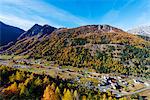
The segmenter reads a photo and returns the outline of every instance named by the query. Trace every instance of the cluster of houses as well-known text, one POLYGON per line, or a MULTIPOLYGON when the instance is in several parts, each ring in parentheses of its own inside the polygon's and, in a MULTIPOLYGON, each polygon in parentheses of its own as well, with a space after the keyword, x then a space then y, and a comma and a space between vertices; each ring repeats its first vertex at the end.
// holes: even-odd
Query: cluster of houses
POLYGON ((134 83, 139 84, 143 84, 148 87, 150 86, 150 84, 148 82, 144 82, 140 80, 136 79, 133 79, 134 83))
POLYGON ((16 64, 11 67, 16 68, 30 68, 30 66, 24 65, 16 65, 16 64))
MULTIPOLYGON (((106 76, 102 76, 101 80, 101 84, 98 84, 98 86, 107 86, 108 84, 108 86, 113 88, 114 89, 120 89, 121 87, 122 86, 118 84, 117 78, 113 77, 106 76)), ((119 78, 120 78, 120 77, 119 76, 119 78)))
MULTIPOLYGON (((133 82, 131 83, 129 83, 124 76, 115 76, 105 75, 101 75, 101 77, 93 77, 94 78, 96 78, 99 82, 100 83, 96 86, 94 86, 93 82, 89 81, 88 81, 84 84, 82 85, 90 89, 95 89, 99 90, 103 92, 107 92, 105 91, 109 90, 115 95, 117 96, 115 97, 121 97, 122 93, 123 93, 122 89, 125 87, 127 87, 137 84, 143 84, 143 86, 148 87, 150 86, 149 82, 146 82, 139 79, 133 79, 129 80, 133 82)), ((74 79, 80 83, 81 81, 80 82, 80 77, 76 77, 78 78, 74 79)), ((88 76, 84 78, 88 78, 90 77, 88 76)), ((93 78, 92 77, 91 75, 90 78, 93 78)), ((126 92, 128 91, 123 91, 126 92)))
MULTIPOLYGON (((125 87, 127 87, 137 84, 142 84, 146 87, 150 87, 150 86, 149 82, 146 82, 139 79, 132 79, 132 83, 130 83, 125 79, 127 79, 126 76, 111 76, 108 74, 101 75, 101 74, 94 72, 82 71, 80 71, 76 73, 80 74, 73 80, 76 81, 79 83, 82 81, 80 80, 82 77, 87 78, 95 78, 99 82, 97 86, 94 86, 93 82, 92 81, 88 81, 84 84, 80 84, 90 89, 95 89, 105 92, 108 90, 112 90, 112 92, 116 94, 118 96, 120 91, 121 94, 121 90, 125 87)), ((62 66, 57 66, 58 70, 61 70, 64 74, 64 72, 75 73, 77 72, 75 71, 71 69, 62 69, 62 66)), ((13 65, 14 68, 29 68, 29 66, 25 65, 13 65)), ((26 60, 22 59, 24 60, 18 60, 15 62, 20 63, 27 63, 32 62, 32 63, 34 62, 26 60)), ((41 65, 41 61, 37 60, 34 63, 37 63, 41 65)), ((51 67, 48 67, 48 69, 51 69, 51 67)), ((71 75, 70 73, 69 75, 71 75)))

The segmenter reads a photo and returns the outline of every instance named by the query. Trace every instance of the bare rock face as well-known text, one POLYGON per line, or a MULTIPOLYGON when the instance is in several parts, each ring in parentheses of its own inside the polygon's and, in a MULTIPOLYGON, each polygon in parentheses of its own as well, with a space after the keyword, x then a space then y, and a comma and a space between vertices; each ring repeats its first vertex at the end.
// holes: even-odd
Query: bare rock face
POLYGON ((99 30, 103 32, 116 32, 123 31, 123 30, 113 27, 109 25, 98 25, 98 30, 99 30))
POLYGON ((125 32, 122 30, 109 25, 85 25, 87 26, 82 26, 75 29, 77 29, 83 31, 96 32, 100 33, 98 32, 103 33, 106 32, 104 33, 115 32, 125 32))

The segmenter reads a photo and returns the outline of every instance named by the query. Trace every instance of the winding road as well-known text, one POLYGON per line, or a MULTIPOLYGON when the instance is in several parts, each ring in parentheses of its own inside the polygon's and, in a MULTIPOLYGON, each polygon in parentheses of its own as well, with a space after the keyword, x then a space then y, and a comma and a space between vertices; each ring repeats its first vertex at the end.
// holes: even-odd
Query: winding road
POLYGON ((134 92, 125 92, 123 93, 116 90, 110 89, 109 90, 113 92, 115 94, 119 94, 117 95, 123 96, 130 95, 142 92, 146 90, 150 90, 150 86, 148 87, 146 87, 138 90, 134 92))

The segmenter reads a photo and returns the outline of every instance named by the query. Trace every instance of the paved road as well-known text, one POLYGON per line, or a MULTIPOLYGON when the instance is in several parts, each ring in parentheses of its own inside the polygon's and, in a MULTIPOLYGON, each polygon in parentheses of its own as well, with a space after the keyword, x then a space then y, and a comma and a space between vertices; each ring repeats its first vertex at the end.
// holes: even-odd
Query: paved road
POLYGON ((150 90, 150 87, 145 87, 145 88, 138 90, 134 92, 127 92, 123 93, 116 90, 110 89, 109 90, 113 92, 115 94, 117 94, 121 96, 131 95, 134 94, 139 93, 146 90, 150 90))
POLYGON ((141 89, 134 92, 126 93, 123 95, 130 95, 138 93, 146 90, 150 90, 150 87, 146 87, 146 88, 141 89))

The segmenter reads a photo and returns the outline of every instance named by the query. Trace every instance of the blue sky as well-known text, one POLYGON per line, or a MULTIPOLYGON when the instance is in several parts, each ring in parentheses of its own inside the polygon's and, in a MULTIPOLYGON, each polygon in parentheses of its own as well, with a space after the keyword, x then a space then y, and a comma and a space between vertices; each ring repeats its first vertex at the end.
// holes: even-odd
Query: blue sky
POLYGON ((57 27, 75 27, 83 25, 92 24, 108 24, 127 30, 134 27, 141 26, 150 25, 150 0, 0 0, 0 21, 1 21, 8 24, 19 27, 26 30, 28 29, 36 23, 43 25, 46 24, 57 27))

